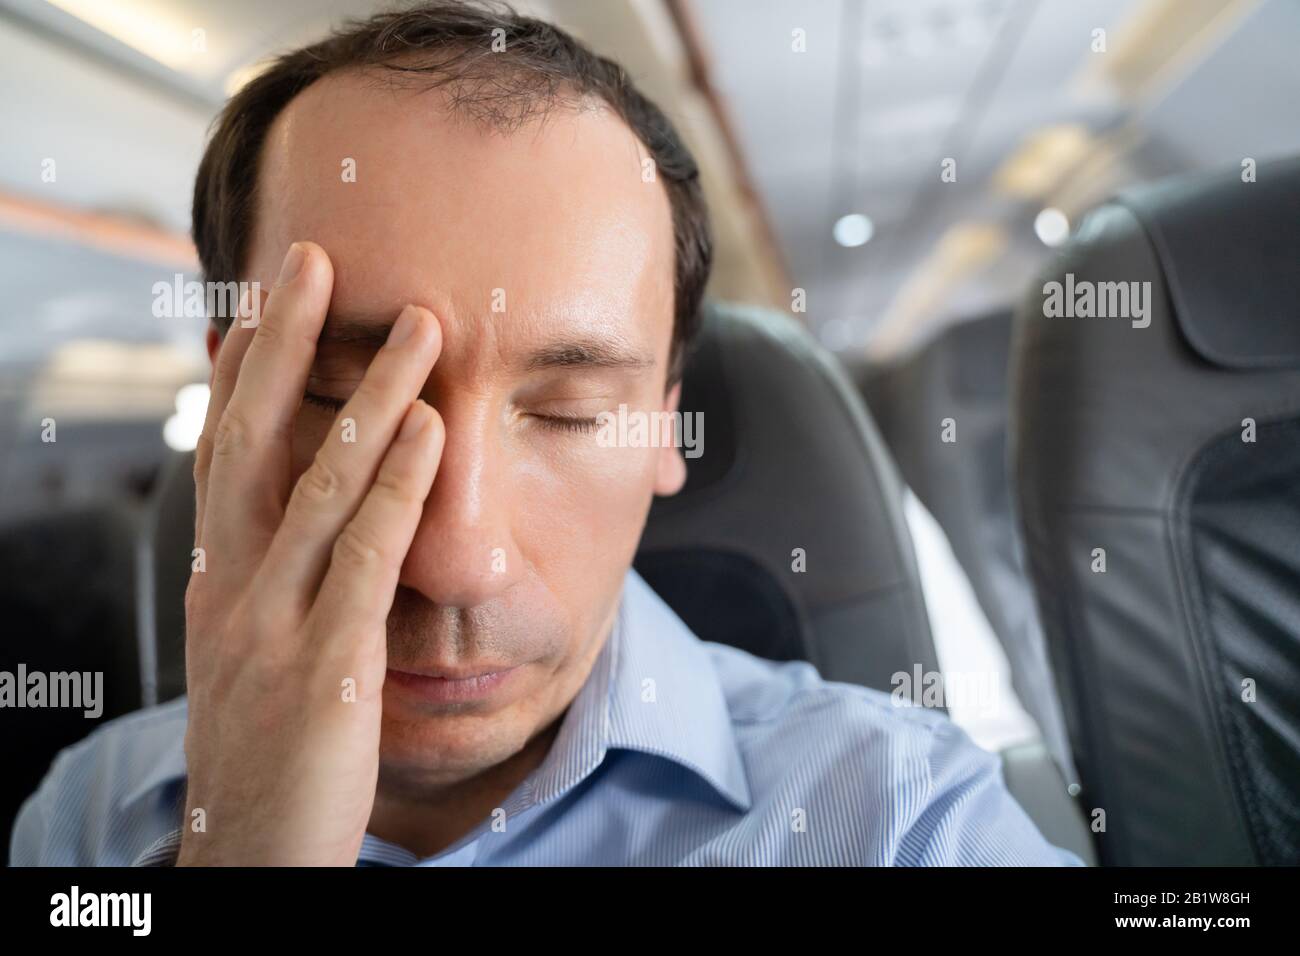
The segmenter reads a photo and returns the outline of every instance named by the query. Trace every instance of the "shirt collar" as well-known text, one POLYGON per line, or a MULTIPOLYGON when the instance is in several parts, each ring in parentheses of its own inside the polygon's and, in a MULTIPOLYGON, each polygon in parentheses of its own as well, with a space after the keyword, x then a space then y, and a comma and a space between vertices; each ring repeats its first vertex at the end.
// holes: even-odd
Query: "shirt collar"
POLYGON ((187 698, 162 706, 177 707, 180 715, 176 721, 168 720, 158 725, 146 727, 141 734, 155 736, 157 740, 152 747, 149 740, 137 740, 134 747, 127 749, 126 777, 134 781, 120 801, 118 807, 125 807, 162 788, 184 782, 186 775, 186 764, 184 750, 185 723, 184 716, 187 712, 187 698), (149 761, 141 766, 142 760, 141 755, 149 761))
MULTIPOLYGON (((567 792, 596 770, 610 750, 627 750, 673 761, 702 779, 740 811, 749 810, 752 800, 744 766, 734 734, 728 706, 706 647, 633 569, 628 571, 616 622, 587 679, 568 710, 549 754, 510 803, 517 806, 546 801, 567 792)), ((137 780, 120 802, 124 806, 167 784, 183 780, 186 773, 182 734, 171 736, 150 766, 131 768, 137 780)))
POLYGON ((628 750, 672 761, 701 778, 739 810, 749 810, 752 800, 729 711, 712 659, 703 644, 634 570, 628 570, 616 623, 588 678, 569 709, 552 749, 533 777, 533 784, 522 799, 540 803, 568 791, 596 769, 610 750, 628 750))

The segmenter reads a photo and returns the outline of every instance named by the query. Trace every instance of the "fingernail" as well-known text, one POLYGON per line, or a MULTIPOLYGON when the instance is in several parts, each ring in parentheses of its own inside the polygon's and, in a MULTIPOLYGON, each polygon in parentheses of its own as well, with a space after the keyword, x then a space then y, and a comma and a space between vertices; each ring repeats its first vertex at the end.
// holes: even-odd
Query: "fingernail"
POLYGON ((300 272, 306 257, 305 252, 300 244, 294 243, 290 247, 283 262, 282 267, 276 282, 277 288, 293 281, 300 272))
POLYGON ((400 346, 411 337, 418 325, 419 318, 415 306, 409 305, 404 308, 395 324, 391 329, 385 347, 395 348, 400 346))
POLYGON ((399 440, 406 441, 415 438, 422 430, 428 418, 427 405, 421 400, 417 399, 409 409, 399 433, 399 440))

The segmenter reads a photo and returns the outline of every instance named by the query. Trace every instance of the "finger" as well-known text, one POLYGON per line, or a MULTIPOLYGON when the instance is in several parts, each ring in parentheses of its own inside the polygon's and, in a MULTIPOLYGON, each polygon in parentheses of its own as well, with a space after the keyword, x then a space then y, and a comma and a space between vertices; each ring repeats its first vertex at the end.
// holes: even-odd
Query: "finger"
POLYGON ((354 517, 347 524, 332 547, 330 564, 311 615, 317 622, 329 622, 328 632, 346 644, 354 643, 360 634, 377 634, 379 647, 338 648, 340 654, 380 652, 384 645, 385 623, 392 606, 402 565, 421 519, 423 507, 437 473, 445 439, 441 418, 432 407, 419 399, 411 405, 373 483, 354 517))
POLYGON ((201 547, 209 471, 212 457, 213 437, 219 420, 233 392, 240 365, 253 337, 253 329, 265 306, 266 293, 260 290, 254 291, 250 288, 241 301, 236 319, 227 330, 217 355, 203 429, 195 447, 194 474, 196 493, 196 512, 195 545, 201 547), (258 295, 256 308, 252 307, 248 296, 258 295))
POLYGON ((362 504, 414 399, 418 397, 438 356, 441 344, 440 326, 430 310, 407 305, 395 323, 385 346, 379 350, 354 394, 345 404, 311 465, 297 482, 261 573, 279 594, 295 597, 301 608, 309 608, 328 566, 334 542, 362 504), (350 420, 351 441, 345 441, 341 423, 350 420))
POLYGON ((328 256, 315 243, 299 242, 291 246, 241 364, 230 399, 220 417, 213 438, 204 533, 210 552, 220 555, 221 567, 235 571, 260 561, 280 522, 289 486, 293 424, 315 356, 317 341, 328 309, 334 276, 328 256))

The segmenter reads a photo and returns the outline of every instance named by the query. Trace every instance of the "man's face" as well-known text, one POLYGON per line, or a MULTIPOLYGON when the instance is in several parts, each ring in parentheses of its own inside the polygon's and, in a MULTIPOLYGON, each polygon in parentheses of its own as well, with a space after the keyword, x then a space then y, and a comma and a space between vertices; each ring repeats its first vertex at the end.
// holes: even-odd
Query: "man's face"
POLYGON ((293 479, 306 470, 321 443, 344 440, 335 410, 318 401, 350 397, 399 311, 408 301, 428 307, 442 323, 442 353, 422 393, 446 422, 446 443, 440 467, 402 571, 388 626, 389 677, 384 688, 381 772, 388 782, 418 787, 461 781, 512 756, 563 712, 585 679, 608 631, 653 493, 672 494, 684 481, 684 463, 675 449, 601 447, 589 420, 622 404, 647 413, 675 408, 678 390, 666 390, 673 308, 673 240, 670 207, 662 186, 641 176, 645 150, 622 121, 607 111, 561 109, 512 133, 488 130, 446 113, 442 94, 400 90, 359 73, 323 79, 298 96, 272 126, 262 158, 254 239, 245 278, 272 287, 285 251, 296 240, 313 240, 326 250, 334 266, 333 299, 294 434, 293 479), (474 674, 505 669, 504 679, 469 700, 450 700, 392 672, 474 674))

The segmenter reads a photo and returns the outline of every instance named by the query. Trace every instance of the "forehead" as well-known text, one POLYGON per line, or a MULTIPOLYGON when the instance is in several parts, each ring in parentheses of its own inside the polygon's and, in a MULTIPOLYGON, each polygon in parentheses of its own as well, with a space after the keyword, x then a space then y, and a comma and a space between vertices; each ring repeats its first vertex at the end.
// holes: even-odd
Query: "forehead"
MULTIPOLYGON (((672 213, 662 185, 641 175, 647 151, 621 119, 607 109, 560 107, 512 132, 489 128, 447 110, 445 93, 395 85, 380 76, 353 72, 328 76, 298 95, 273 123, 260 161, 256 223, 248 265, 249 276, 271 285, 287 245, 302 238, 317 242, 329 253, 336 269, 332 312, 359 315, 395 314, 409 300, 428 305, 454 326, 483 321, 504 309, 513 326, 543 324, 557 320, 619 323, 623 333, 671 328, 673 265, 672 213)), ((448 328, 449 347, 457 329, 448 328)))

